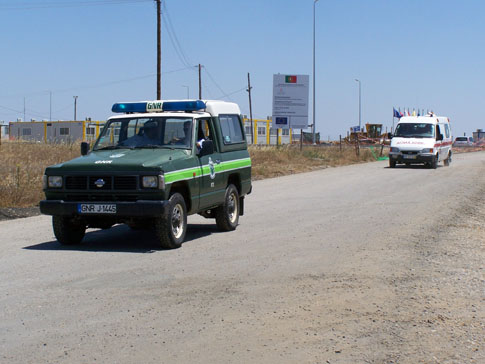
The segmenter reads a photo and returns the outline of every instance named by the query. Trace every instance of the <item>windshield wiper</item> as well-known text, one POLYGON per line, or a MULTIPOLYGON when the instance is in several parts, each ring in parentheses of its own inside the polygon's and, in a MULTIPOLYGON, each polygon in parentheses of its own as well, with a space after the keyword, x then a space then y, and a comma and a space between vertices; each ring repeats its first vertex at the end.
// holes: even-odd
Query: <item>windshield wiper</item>
POLYGON ((174 148, 170 146, 166 146, 151 144, 146 144, 148 145, 135 146, 134 149, 144 149, 142 148, 151 149, 174 149, 174 148))
POLYGON ((94 149, 97 150, 106 150, 123 149, 132 149, 134 148, 130 146, 126 146, 119 145, 115 146, 108 146, 94 149))

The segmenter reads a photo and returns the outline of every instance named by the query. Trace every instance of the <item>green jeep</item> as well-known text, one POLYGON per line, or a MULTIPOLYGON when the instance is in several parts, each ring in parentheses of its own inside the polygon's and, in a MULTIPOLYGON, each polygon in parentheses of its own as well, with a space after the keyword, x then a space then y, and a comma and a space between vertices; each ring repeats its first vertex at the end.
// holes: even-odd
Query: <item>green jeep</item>
POLYGON ((165 101, 116 103, 111 111, 122 114, 110 117, 90 152, 88 143, 81 143, 81 157, 46 168, 43 183, 46 199, 40 202, 40 209, 43 214, 52 215, 54 235, 61 244, 77 244, 82 241, 87 227, 107 229, 117 223, 124 223, 135 229, 152 229, 160 247, 170 249, 180 247, 185 237, 187 229, 187 216, 197 213, 207 218, 215 218, 218 229, 224 231, 234 230, 244 212, 244 197, 251 192, 251 165, 240 110, 237 104, 220 101, 187 100, 183 101, 165 101))

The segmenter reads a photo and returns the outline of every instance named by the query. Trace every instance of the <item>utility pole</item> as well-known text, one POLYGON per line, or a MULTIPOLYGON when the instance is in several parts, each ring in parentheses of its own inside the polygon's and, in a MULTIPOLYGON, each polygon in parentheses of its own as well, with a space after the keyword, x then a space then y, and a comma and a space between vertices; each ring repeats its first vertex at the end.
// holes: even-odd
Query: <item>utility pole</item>
POLYGON ((254 135, 253 126, 252 109, 251 90, 252 88, 250 84, 250 73, 248 73, 248 88, 247 90, 249 94, 249 100, 250 118, 251 137, 251 144, 254 144, 254 135))
POLYGON ((314 0, 313 7, 313 112, 312 137, 312 141, 315 146, 316 143, 315 131, 316 125, 315 108, 315 6, 318 0, 314 0))
POLYGON ((157 100, 161 100, 161 0, 155 0, 157 4, 157 100))
POLYGON ((25 106, 26 100, 25 96, 24 98, 23 112, 24 118, 23 120, 25 123, 26 119, 25 121, 26 115, 26 108, 25 106))
POLYGON ((77 100, 78 96, 73 96, 74 100, 74 121, 76 121, 77 115, 76 116, 77 112, 77 100))
POLYGON ((201 66, 202 68, 201 64, 198 64, 198 68, 199 82, 199 100, 202 100, 202 92, 201 75, 201 66))
POLYGON ((52 121, 52 91, 49 91, 50 97, 50 112, 49 121, 52 121))
POLYGON ((356 83, 357 81, 359 85, 359 132, 361 132, 361 81, 359 79, 355 79, 356 83))

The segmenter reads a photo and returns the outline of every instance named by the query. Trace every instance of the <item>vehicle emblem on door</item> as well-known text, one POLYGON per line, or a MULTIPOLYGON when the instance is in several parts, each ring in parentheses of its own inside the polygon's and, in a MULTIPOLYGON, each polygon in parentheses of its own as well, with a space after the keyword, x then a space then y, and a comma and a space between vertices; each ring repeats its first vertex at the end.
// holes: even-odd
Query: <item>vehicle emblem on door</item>
POLYGON ((215 179, 215 169, 214 164, 211 158, 209 157, 208 161, 209 165, 210 173, 210 177, 211 179, 215 179))
POLYGON ((101 188, 105 185, 105 181, 103 179, 99 179, 97 180, 93 183, 97 186, 95 187, 101 188))

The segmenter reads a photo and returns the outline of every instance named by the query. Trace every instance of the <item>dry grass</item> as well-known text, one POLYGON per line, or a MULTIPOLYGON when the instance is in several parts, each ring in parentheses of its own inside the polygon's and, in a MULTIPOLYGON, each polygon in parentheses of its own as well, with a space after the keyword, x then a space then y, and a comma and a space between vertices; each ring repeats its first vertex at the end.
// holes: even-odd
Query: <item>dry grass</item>
POLYGON ((37 143, 14 141, 2 141, 0 148, 0 174, 2 177, 0 181, 0 207, 27 207, 37 205, 40 200, 44 198, 42 190, 42 177, 47 166, 55 164, 71 159, 80 155, 80 148, 79 143, 73 144, 53 144, 37 143))
MULTIPOLYGON (((37 205, 44 197, 42 190, 42 177, 47 166, 69 160, 80 155, 79 143, 71 144, 56 144, 34 143, 14 141, 3 141, 0 147, 0 173, 2 177, 0 181, 0 208, 11 207, 28 207, 37 205)), ((334 166, 345 165, 376 160, 368 149, 360 149, 360 156, 356 156, 354 147, 344 147, 341 152, 337 146, 313 147, 305 146, 301 152, 298 146, 253 146, 249 148, 252 161, 252 174, 254 180, 304 172, 334 166)))
POLYGON ((310 171, 330 167, 339 166, 371 161, 375 161, 379 155, 380 149, 361 148, 358 156, 353 146, 343 146, 341 151, 338 146, 306 146, 300 151, 299 146, 293 145, 286 145, 281 147, 269 146, 249 146, 252 163, 252 175, 254 180, 310 171))

